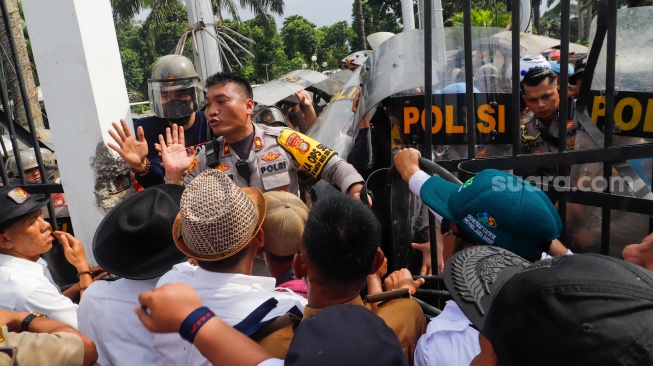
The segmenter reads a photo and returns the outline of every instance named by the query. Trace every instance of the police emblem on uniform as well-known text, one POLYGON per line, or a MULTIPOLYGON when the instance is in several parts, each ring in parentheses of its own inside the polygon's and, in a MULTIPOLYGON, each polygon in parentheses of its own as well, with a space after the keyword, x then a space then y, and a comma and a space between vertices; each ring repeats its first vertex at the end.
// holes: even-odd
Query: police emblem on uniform
POLYGON ((221 172, 225 172, 229 170, 229 168, 228 166, 223 164, 219 164, 219 165, 215 167, 215 169, 221 171, 221 172))
POLYGON ((231 151, 229 145, 226 143, 225 142, 223 149, 223 155, 225 156, 229 156, 231 155, 231 151))
POLYGON ((10 198, 17 204, 21 204, 31 197, 31 195, 21 188, 17 187, 6 194, 10 198))
POLYGON ((268 155, 265 156, 260 159, 266 162, 271 162, 277 160, 281 155, 281 153, 276 153, 276 154, 272 152, 268 152, 268 155))
POLYGON ((310 144, 307 142, 303 140, 299 142, 298 148, 299 152, 303 154, 305 154, 310 148, 310 144))
POLYGON ((62 207, 66 205, 66 203, 64 195, 61 193, 54 193, 50 195, 55 206, 56 207, 62 207))

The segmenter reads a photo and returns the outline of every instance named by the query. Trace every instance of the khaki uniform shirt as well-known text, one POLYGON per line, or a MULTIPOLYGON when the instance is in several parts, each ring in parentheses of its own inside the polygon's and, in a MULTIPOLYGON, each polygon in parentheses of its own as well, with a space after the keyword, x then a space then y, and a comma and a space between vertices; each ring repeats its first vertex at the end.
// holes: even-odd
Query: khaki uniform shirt
MULTIPOLYGON (((358 296, 344 304, 349 305, 357 305, 364 306, 370 310, 385 321, 388 326, 395 332, 401 344, 409 365, 413 365, 414 357, 414 353, 419 337, 425 332, 426 326, 426 321, 422 309, 414 300, 407 298, 402 298, 394 299, 378 303, 364 303, 361 298, 358 296)), ((296 324, 291 324, 256 341, 278 358, 285 358, 287 352, 293 337, 296 324)), ((313 308, 307 305, 304 310, 304 320, 322 309, 313 308)))
MULTIPOLYGON (((558 135, 560 116, 558 116, 552 121, 548 127, 530 110, 526 110, 522 115, 521 119, 520 128, 522 147, 522 154, 538 154, 552 152, 558 152, 558 135)), ((576 143, 576 135, 578 128, 578 124, 576 120, 571 120, 566 123, 566 146, 567 150, 573 150, 576 143)), ((536 169, 529 169, 519 173, 525 175, 550 176, 558 176, 558 171, 557 167, 544 167, 536 169)))
MULTIPOLYGON (((340 159, 334 151, 307 136, 288 128, 263 126, 254 123, 254 138, 251 151, 245 160, 249 166, 250 173, 249 184, 245 178, 239 174, 236 164, 240 159, 227 143, 223 142, 219 153, 219 164, 214 168, 223 172, 233 179, 239 187, 252 187, 257 188, 263 192, 272 191, 287 191, 299 195, 299 181, 297 173, 300 168, 310 176, 322 179, 331 184, 336 184, 344 193, 352 184, 364 182, 362 176, 349 164, 344 160, 340 159)), ((206 164, 206 145, 203 145, 188 170, 188 174, 183 178, 186 185, 196 176, 209 168, 206 164)))
POLYGON ((16 333, 8 331, 7 327, 4 324, 0 329, 0 347, 17 347, 17 365, 56 365, 69 366, 82 365, 84 358, 84 345, 81 338, 74 334, 65 332, 45 333, 38 333, 24 332, 16 333))

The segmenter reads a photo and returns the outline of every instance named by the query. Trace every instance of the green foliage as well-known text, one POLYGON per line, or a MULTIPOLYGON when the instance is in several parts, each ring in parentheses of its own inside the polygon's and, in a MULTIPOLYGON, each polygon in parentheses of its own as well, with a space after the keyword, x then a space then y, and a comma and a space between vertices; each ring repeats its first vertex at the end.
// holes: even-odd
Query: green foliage
MULTIPOLYGON (((484 9, 471 9, 471 25, 479 27, 498 27, 505 28, 511 20, 511 15, 505 9, 505 7, 498 7, 496 11, 484 9)), ((454 14, 444 23, 454 26, 463 26, 464 22, 464 15, 462 11, 454 14)))
POLYGON ((285 53, 289 58, 294 57, 298 52, 306 61, 316 52, 318 45, 318 38, 315 25, 299 15, 291 15, 285 19, 281 31, 281 36, 285 53))

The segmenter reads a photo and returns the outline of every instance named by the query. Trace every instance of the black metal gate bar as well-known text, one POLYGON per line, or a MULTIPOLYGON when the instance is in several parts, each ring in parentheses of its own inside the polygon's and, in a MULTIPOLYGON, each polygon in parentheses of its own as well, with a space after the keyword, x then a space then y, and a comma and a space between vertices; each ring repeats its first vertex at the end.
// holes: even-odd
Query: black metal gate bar
MULTIPOLYGON (((563 153, 567 148, 566 141, 567 122, 569 118, 568 81, 569 49, 569 38, 570 26, 569 22, 570 14, 570 1, 561 1, 561 23, 560 56, 559 62, 560 64, 560 102, 559 106, 560 116, 558 126, 558 136, 560 137, 558 141, 558 150, 563 153)), ((567 243, 567 227, 566 222, 567 212, 566 197, 561 197, 558 201, 558 211, 562 221, 563 227, 561 232, 560 239, 563 243, 567 243)), ((559 175, 570 176, 571 165, 560 166, 559 175)))
MULTIPOLYGON (((467 148, 467 155, 468 159, 473 159, 475 155, 475 143, 474 124, 475 114, 474 107, 473 78, 474 74, 472 56, 472 43, 471 20, 471 0, 464 0, 463 11, 464 22, 463 26, 464 40, 465 72, 465 79, 466 89, 465 100, 466 108, 467 148)), ((463 181, 467 179, 467 177, 460 177, 463 181)))
MULTIPOLYGON (((35 132, 35 128, 28 94, 26 88, 22 72, 19 68, 20 62, 18 55, 17 48, 14 41, 13 29, 12 29, 5 1, 4 0, 0 2, 2 7, 3 20, 5 24, 10 50, 13 57, 14 65, 16 69, 16 74, 22 99, 23 99, 23 106, 26 113, 26 118, 31 132, 35 132)), ((33 143, 36 158, 39 168, 43 183, 45 183, 47 178, 43 164, 42 157, 40 152, 38 140, 35 133, 32 133, 33 143)))
MULTIPOLYGON (((520 44, 519 40, 520 38, 520 14, 521 8, 519 0, 508 0, 512 2, 512 21, 511 25, 512 37, 511 42, 512 82, 512 103, 513 107, 511 112, 510 117, 514 124, 519 123, 520 117, 520 111, 518 107, 520 104, 520 44)), ((521 143, 519 128, 513 128, 511 139, 512 139, 512 156, 520 155, 521 143)))
MULTIPOLYGON (((606 112, 604 130, 604 147, 609 148, 613 146, 614 107, 615 99, 615 68, 616 58, 609 55, 616 55, 616 46, 617 0, 608 0, 607 39, 606 78, 606 112)), ((609 208, 603 207, 602 211, 601 236, 601 253, 605 255, 609 255, 610 224, 611 212, 609 208)), ((609 182, 604 189, 604 192, 608 193, 612 191, 612 186, 610 177, 612 176, 612 164, 606 161, 603 165, 603 177, 609 182)))

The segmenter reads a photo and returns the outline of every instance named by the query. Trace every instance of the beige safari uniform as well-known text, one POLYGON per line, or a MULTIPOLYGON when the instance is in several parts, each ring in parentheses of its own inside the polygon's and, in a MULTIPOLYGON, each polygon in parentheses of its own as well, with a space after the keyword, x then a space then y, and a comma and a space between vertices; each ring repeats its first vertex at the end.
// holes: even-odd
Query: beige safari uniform
MULTIPOLYGON (((558 137, 560 115, 556 117, 547 128, 532 111, 527 110, 522 114, 520 128, 522 146, 520 151, 524 154, 538 154, 559 151, 556 141, 558 137), (549 138, 545 138, 548 134, 549 138)), ((566 132, 566 142, 567 150, 573 150, 576 142, 576 135, 578 128, 578 123, 574 120, 567 121, 566 132)), ((557 167, 543 167, 541 168, 526 171, 524 175, 553 176, 558 176, 558 171, 557 167)))
POLYGON ((45 333, 20 332, 20 333, 9 332, 4 324, 0 330, 0 347, 17 347, 17 355, 17 365, 56 365, 69 366, 82 365, 84 358, 84 345, 81 338, 74 334, 65 332, 45 333))
MULTIPOLYGON (((352 184, 364 182, 362 177, 353 166, 337 156, 335 152, 307 136, 286 127, 272 127, 259 125, 254 123, 254 138, 251 150, 246 160, 250 167, 251 172, 249 185, 245 178, 239 174, 236 168, 236 164, 240 159, 227 143, 223 142, 219 157, 219 165, 214 168, 228 175, 240 187, 252 187, 257 188, 263 192, 272 191, 285 191, 299 195, 299 185, 297 172, 300 167, 310 176, 322 179, 331 184, 336 184, 344 193, 352 184)), ((184 179, 184 184, 188 184, 195 176, 210 168, 206 165, 206 145, 202 145, 194 161, 189 168, 184 179)))

